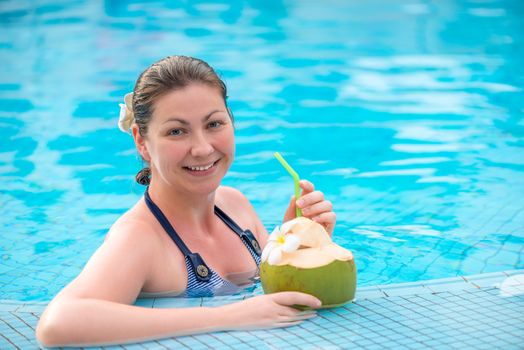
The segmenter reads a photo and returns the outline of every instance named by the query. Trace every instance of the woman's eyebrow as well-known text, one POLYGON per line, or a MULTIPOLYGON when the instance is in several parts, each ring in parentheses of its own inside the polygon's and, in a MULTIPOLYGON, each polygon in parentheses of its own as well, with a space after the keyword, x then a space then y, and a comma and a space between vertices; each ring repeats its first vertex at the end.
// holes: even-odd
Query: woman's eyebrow
MULTIPOLYGON (((167 124, 166 123, 175 121, 180 123, 184 125, 188 125, 190 124, 187 120, 180 118, 176 117, 172 117, 165 121, 164 122, 163 124, 167 124)), ((218 112, 223 112, 225 111, 217 110, 213 110, 213 111, 206 115, 206 116, 202 118, 202 122, 204 123, 205 122, 214 114, 218 112)))

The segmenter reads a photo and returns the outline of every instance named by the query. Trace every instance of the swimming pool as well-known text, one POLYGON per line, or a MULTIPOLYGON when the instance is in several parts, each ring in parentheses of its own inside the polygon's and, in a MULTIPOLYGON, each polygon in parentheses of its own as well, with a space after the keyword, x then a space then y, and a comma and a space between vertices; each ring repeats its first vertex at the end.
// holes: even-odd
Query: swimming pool
POLYGON ((47 301, 75 276, 99 244, 112 222, 138 199, 144 189, 132 181, 140 166, 130 138, 117 130, 118 105, 144 66, 168 54, 186 54, 203 58, 219 69, 229 86, 230 105, 236 118, 237 158, 225 182, 242 190, 251 200, 269 230, 278 223, 292 191, 292 183, 271 154, 279 150, 304 178, 312 180, 333 201, 339 218, 334 240, 356 253, 360 286, 403 282, 524 268, 524 129, 522 99, 524 82, 522 21, 524 8, 520 1, 428 1, 405 4, 377 1, 365 2, 211 2, 41 1, 37 2, 9 1, 0 4, 0 57, 4 67, 0 81, 0 299, 47 301))

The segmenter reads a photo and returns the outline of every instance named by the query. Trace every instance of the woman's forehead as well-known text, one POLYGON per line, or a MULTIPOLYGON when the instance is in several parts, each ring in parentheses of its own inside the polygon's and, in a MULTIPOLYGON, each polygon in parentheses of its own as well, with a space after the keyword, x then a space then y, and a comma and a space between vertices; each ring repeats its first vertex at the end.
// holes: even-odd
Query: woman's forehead
POLYGON ((185 120, 189 118, 204 118, 214 111, 227 111, 224 100, 220 92, 217 88, 203 84, 193 83, 183 88, 170 91, 158 98, 154 104, 153 117, 161 120, 157 121, 162 121, 175 118, 185 120))

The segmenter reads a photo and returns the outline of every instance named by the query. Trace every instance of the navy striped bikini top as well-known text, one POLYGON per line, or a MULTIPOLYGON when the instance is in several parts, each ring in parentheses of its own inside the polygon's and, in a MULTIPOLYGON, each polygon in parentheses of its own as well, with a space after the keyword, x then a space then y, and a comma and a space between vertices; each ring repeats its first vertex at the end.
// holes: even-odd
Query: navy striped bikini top
MULTIPOLYGON (((160 209, 151 199, 147 188, 144 195, 146 204, 156 218, 168 234, 184 255, 188 276, 186 291, 182 294, 177 296, 184 297, 200 297, 233 294, 240 291, 241 287, 223 278, 205 263, 201 256, 197 253, 192 253, 179 236, 160 209)), ((258 242, 250 230, 243 230, 227 215, 222 210, 215 206, 214 210, 216 215, 236 234, 237 234, 252 256, 256 263, 257 267, 260 265, 260 258, 261 250, 258 242)))

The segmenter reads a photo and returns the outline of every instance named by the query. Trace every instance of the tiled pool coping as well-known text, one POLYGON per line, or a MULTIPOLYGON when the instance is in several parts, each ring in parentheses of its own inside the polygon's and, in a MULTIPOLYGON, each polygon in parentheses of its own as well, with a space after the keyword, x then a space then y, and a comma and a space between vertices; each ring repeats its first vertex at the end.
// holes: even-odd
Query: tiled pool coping
MULTIPOLYGON (((522 349, 524 345, 524 269, 503 272, 391 285, 379 285, 357 289, 357 300, 342 307, 320 311, 319 316, 294 327, 268 330, 223 332, 165 339, 156 341, 107 347, 103 349, 309 349, 390 349, 394 348, 409 349, 470 349, 522 349)), ((40 347, 34 336, 34 329, 45 304, 41 303, 26 303, 14 301, 0 301, 0 349, 34 349, 40 347)), ((138 300, 136 304, 145 307, 174 307, 187 306, 187 299, 159 298, 138 300)), ((239 300, 232 297, 198 298, 191 301, 194 306, 215 306, 239 300)))

